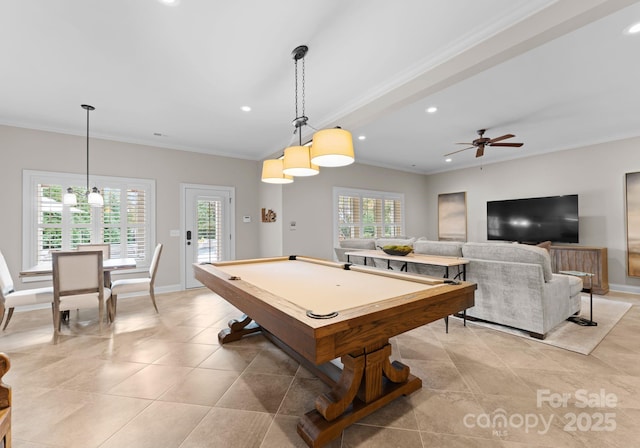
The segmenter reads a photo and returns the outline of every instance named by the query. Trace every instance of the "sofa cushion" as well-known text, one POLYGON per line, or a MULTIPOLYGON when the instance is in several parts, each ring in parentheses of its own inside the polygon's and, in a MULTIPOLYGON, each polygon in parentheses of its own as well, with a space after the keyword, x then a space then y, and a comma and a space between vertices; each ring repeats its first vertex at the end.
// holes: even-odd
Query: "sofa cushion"
POLYGON ((552 279, 552 272, 550 256, 547 250, 534 246, 520 244, 502 243, 465 243, 462 249, 463 257, 471 259, 479 259, 509 262, 514 262, 538 264, 542 267, 544 279, 546 283, 552 279))
POLYGON ((376 249, 375 240, 371 238, 355 238, 351 239, 346 239, 339 242, 341 248, 361 249, 368 250, 372 250, 376 249))
POLYGON ((458 257, 462 257, 462 248, 463 244, 462 242, 442 241, 437 241, 419 240, 414 242, 414 253, 419 254, 423 254, 441 256, 458 257))
POLYGON ((583 279, 579 277, 573 276, 569 276, 570 290, 570 295, 573 296, 577 294, 581 293, 582 290, 584 285, 583 283, 583 279))

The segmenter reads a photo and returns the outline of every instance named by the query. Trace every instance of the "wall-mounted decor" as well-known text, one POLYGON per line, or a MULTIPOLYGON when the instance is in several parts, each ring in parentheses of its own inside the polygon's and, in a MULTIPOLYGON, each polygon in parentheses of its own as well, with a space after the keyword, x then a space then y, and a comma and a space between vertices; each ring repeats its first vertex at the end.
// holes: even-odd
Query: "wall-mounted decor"
POLYGON ((626 208, 627 230, 627 267, 629 276, 640 277, 640 172, 626 173, 626 208))
POLYGON ((267 210, 264 208, 262 208, 261 213, 261 221, 264 222, 276 222, 276 213, 272 210, 271 209, 267 210))
POLYGON ((466 191, 457 193, 439 194, 438 197, 438 239, 452 241, 466 241, 467 237, 466 195, 466 191))

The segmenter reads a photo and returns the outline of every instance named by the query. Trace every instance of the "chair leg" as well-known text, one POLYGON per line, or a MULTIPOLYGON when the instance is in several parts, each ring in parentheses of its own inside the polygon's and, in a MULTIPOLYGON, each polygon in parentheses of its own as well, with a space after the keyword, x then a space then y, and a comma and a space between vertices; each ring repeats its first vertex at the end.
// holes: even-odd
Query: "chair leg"
MULTIPOLYGON (((8 324, 12 317, 14 310, 14 308, 13 307, 8 309, 8 312, 5 323, 4 324, 3 331, 5 331, 8 325, 8 324)), ((2 322, 1 318, 0 320, 0 324, 2 322)))
POLYGON ((107 323, 110 324, 113 322, 112 302, 111 296, 106 302, 107 312, 107 323))
POLYGON ((54 303, 53 305, 52 303, 53 322, 54 330, 54 335, 57 336, 59 335, 61 326, 61 313, 58 306, 54 303))
POLYGON ((157 313, 159 313, 156 302, 154 292, 154 287, 150 288, 149 293, 151 299, 156 312, 157 313))
POLYGON ((115 318, 117 313, 117 295, 113 295, 112 293, 111 299, 112 303, 111 302, 112 316, 112 321, 116 319, 115 318))
POLYGON ((104 308, 105 302, 101 296, 99 299, 99 329, 101 333, 103 329, 104 312, 104 308))

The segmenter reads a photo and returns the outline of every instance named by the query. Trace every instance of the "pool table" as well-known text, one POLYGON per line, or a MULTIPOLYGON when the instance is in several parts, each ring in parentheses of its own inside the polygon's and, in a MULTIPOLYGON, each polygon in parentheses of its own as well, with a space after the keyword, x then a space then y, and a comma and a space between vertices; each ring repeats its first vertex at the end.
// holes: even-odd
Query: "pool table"
POLYGON ((274 343, 332 387, 330 392, 317 397, 314 410, 307 412, 298 423, 298 432, 309 446, 319 447, 338 437, 346 427, 400 396, 409 394, 421 388, 422 381, 409 373, 409 367, 397 361, 391 361, 389 338, 473 306, 476 285, 472 283, 414 275, 299 256, 290 256, 201 264, 194 264, 195 278, 246 314, 239 320, 234 320, 217 336, 222 345, 259 331, 274 343))

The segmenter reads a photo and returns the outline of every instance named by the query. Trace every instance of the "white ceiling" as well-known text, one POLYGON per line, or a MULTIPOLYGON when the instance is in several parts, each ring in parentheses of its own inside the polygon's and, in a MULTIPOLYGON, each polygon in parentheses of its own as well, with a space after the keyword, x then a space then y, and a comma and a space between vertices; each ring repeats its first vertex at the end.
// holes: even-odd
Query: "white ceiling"
POLYGON ((239 0, 181 0, 177 6, 167 6, 156 0, 0 0, 0 124, 85 135, 87 114, 79 105, 87 102, 97 108, 91 115, 91 137, 257 160, 278 154, 292 141, 295 113, 293 48, 304 43, 310 47, 306 62, 306 114, 315 128, 339 125, 366 140, 354 140, 358 162, 426 173, 477 165, 640 135, 640 35, 626 36, 622 30, 640 20, 640 2, 624 0, 239 0), (488 128, 486 136, 517 134, 510 142, 523 141, 523 148, 488 148, 483 158, 475 159, 473 149, 458 154, 445 164, 443 154, 462 148, 454 142, 471 142, 479 128, 488 128), (436 114, 424 113, 430 104, 440 108, 436 114), (246 104, 253 109, 248 114, 239 109, 246 104))

